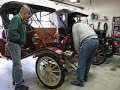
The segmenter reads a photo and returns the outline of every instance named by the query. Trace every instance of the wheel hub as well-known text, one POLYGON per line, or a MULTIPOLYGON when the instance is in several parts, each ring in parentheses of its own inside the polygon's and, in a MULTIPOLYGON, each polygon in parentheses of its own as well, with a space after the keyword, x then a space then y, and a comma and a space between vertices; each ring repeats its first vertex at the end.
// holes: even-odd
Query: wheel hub
POLYGON ((50 67, 47 67, 45 71, 47 74, 50 74, 52 71, 50 67))

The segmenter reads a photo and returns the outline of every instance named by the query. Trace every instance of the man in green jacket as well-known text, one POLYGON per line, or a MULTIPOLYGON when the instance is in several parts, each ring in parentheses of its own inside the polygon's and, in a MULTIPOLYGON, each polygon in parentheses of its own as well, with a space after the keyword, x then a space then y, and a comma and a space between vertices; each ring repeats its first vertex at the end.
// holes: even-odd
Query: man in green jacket
POLYGON ((24 22, 24 20, 28 19, 30 14, 30 9, 27 5, 23 5, 23 8, 22 6, 19 12, 19 14, 15 15, 10 22, 8 28, 8 33, 7 31, 8 37, 7 35, 8 43, 8 48, 10 52, 13 62, 12 72, 13 84, 14 86, 15 84, 15 90, 28 90, 28 87, 24 85, 23 84, 24 80, 23 78, 23 74, 21 62, 21 46, 25 44, 26 42, 26 28, 24 22))

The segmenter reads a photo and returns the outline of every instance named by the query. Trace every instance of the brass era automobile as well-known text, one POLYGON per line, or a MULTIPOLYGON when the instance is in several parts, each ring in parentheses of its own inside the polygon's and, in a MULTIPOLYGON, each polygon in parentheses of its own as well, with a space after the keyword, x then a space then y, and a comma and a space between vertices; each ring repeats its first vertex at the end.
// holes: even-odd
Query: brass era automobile
MULTIPOLYGON (((24 3, 12 1, 11 2, 4 3, 0 9, 0 15, 2 19, 2 24, 3 22, 4 29, 2 32, 2 37, 0 40, 0 53, 8 59, 11 59, 11 57, 8 49, 6 44, 7 42, 7 32, 10 19, 15 15, 18 14, 21 7, 26 4, 30 7, 32 15, 31 16, 28 21, 27 19, 26 21, 26 25, 27 33, 26 31, 27 40, 26 44, 23 46, 22 47, 22 53, 21 51, 22 56, 21 59, 32 55, 35 57, 37 57, 36 64, 36 73, 38 77, 42 84, 48 88, 54 89, 59 87, 63 84, 65 77, 65 71, 67 64, 71 65, 73 68, 77 68, 74 65, 69 62, 69 58, 70 59, 72 60, 74 56, 74 51, 72 47, 70 46, 71 40, 71 38, 69 34, 67 33, 68 31, 66 28, 60 27, 58 26, 60 25, 54 25, 52 18, 53 13, 54 15, 55 9, 43 6, 41 6, 33 4, 24 3), (72 48, 72 51, 69 50, 72 48), (46 22, 46 18, 48 19, 46 22), (48 27, 44 27, 44 26, 46 26, 48 27), (65 32, 66 30, 66 33, 63 32, 65 32)), ((60 20, 62 19, 58 17, 59 20, 57 21, 63 22, 60 20)))
MULTIPOLYGON (((53 46, 48 46, 47 44, 52 42, 56 40, 55 39, 54 36, 57 30, 57 28, 55 27, 45 27, 44 29, 41 23, 41 17, 47 16, 48 14, 48 17, 54 12, 55 12, 55 9, 47 7, 30 4, 18 2, 11 1, 13 2, 8 2, 2 5, 2 6, 0 9, 0 14, 2 18, 2 20, 4 27, 5 31, 4 29, 2 33, 2 37, 0 40, 0 51, 2 55, 8 57, 6 58, 11 59, 10 54, 6 46, 7 39, 7 35, 8 25, 11 17, 19 13, 20 8, 25 4, 27 4, 31 9, 32 14, 28 23, 26 21, 27 34, 26 32, 27 37, 27 41, 25 45, 22 48, 22 59, 29 56, 33 55, 38 58, 36 62, 36 72, 39 79, 43 85, 49 88, 56 88, 60 86, 61 86, 64 81, 65 76, 65 72, 63 66, 61 62, 62 59, 63 61, 64 53, 64 52, 58 48, 53 46), (37 28, 33 27, 35 22, 38 26, 37 28)), ((50 19, 48 18, 49 22, 50 22, 50 19)), ((47 20, 46 23, 47 25, 47 20)), ((43 17, 42 19, 44 19, 43 17)))
POLYGON ((32 4, 18 2, 12 1, 13 2, 8 2, 2 5, 2 6, 0 9, 0 16, 1 16, 4 28, 4 29, 2 32, 2 37, 0 40, 0 51, 2 55, 9 59, 11 59, 11 57, 6 45, 7 41, 7 32, 10 19, 15 15, 19 13, 20 8, 25 4, 26 4, 30 7, 32 15, 31 16, 28 21, 27 19, 26 21, 26 25, 27 33, 26 31, 27 40, 26 44, 22 47, 22 53, 21 51, 22 56, 21 60, 22 59, 29 56, 34 55, 32 56, 37 57, 36 64, 36 73, 41 83, 48 88, 54 89, 59 87, 63 84, 65 77, 65 71, 66 73, 68 67, 73 68, 71 69, 76 69, 76 62, 77 58, 76 54, 74 50, 74 46, 72 40, 72 36, 71 31, 73 23, 78 20, 82 20, 81 19, 83 15, 83 21, 87 16, 86 14, 75 12, 68 10, 64 9, 57 11, 55 9, 43 6, 32 4), (57 24, 54 23, 53 14, 56 14, 57 24), (48 19, 47 21, 45 20, 48 19), (48 27, 43 27, 46 26, 48 27))

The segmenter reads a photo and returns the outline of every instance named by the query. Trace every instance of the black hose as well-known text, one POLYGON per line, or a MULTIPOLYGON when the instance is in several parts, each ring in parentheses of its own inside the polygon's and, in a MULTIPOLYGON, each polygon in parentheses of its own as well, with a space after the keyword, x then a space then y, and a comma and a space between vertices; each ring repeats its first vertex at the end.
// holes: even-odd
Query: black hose
POLYGON ((104 32, 107 32, 108 28, 108 24, 106 23, 104 23, 104 32))

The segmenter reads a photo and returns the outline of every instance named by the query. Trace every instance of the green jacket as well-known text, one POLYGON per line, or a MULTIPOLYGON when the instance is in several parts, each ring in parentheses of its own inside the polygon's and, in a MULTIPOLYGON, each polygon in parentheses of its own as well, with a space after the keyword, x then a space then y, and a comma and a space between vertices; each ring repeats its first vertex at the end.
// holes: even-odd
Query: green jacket
POLYGON ((8 28, 8 33, 7 31, 8 36, 7 37, 8 41, 11 41, 17 43, 21 45, 26 43, 26 29, 22 19, 20 15, 18 14, 14 16, 10 22, 8 28))

